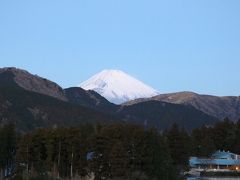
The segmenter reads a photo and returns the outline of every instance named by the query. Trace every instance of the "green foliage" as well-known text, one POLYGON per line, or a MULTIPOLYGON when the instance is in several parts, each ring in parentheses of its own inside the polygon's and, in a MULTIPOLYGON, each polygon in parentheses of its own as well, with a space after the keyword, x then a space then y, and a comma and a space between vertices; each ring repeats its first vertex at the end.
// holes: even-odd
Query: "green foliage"
POLYGON ((201 156, 206 157, 208 156, 216 150, 216 146, 215 146, 213 137, 214 135, 213 128, 205 127, 207 126, 203 126, 197 129, 193 130, 191 135, 192 137, 192 154, 193 152, 195 156, 201 156))
POLYGON ((0 128, 0 165, 1 173, 3 169, 8 169, 12 167, 14 163, 14 158, 16 151, 16 138, 15 125, 13 124, 7 124, 0 128))
POLYGON ((188 163, 188 159, 190 156, 207 157, 215 151, 220 150, 230 151, 234 153, 240 154, 239 147, 240 149, 240 127, 239 123, 236 124, 226 118, 223 122, 219 122, 214 126, 210 127, 204 126, 195 129, 191 132, 187 132, 183 129, 179 129, 178 125, 174 124, 171 128, 164 132, 164 136, 167 137, 168 144, 170 151, 170 153, 175 165, 182 168, 187 167, 188 163))
POLYGON ((159 132, 155 129, 146 129, 140 126, 127 124, 116 124, 108 125, 98 124, 94 125, 88 124, 72 128, 39 129, 27 134, 23 134, 17 138, 14 125, 10 124, 0 128, 0 162, 1 170, 14 163, 16 167, 15 171, 16 173, 15 177, 28 177, 34 179, 49 179, 59 177, 63 178, 78 177, 82 177, 94 173, 96 180, 104 179, 159 179, 168 180, 177 179, 176 172, 183 169, 188 166, 188 158, 191 156, 207 156, 218 149, 235 152, 239 154, 240 140, 240 123, 233 123, 226 119, 226 120, 217 124, 213 127, 202 126, 189 133, 175 124, 169 129, 162 133, 159 132), (88 153, 92 153, 91 158, 87 159, 88 153))
POLYGON ((114 124, 116 125, 84 125, 74 128, 42 129, 23 135, 18 145, 18 152, 17 157, 18 161, 25 165, 23 169, 31 178, 35 178, 47 175, 50 177, 58 177, 85 176, 93 172, 96 180, 104 178, 130 178, 136 173, 152 179, 174 179, 174 174, 172 160, 168 150, 167 143, 164 137, 155 130, 145 130, 141 127, 133 125, 114 124), (89 152, 93 152, 93 158, 87 161, 87 155, 89 152))
POLYGON ((175 165, 186 166, 187 164, 188 159, 190 155, 191 149, 191 139, 187 132, 183 129, 180 130, 177 124, 174 124, 170 129, 165 132, 165 134, 167 138, 171 156, 173 158, 174 162, 175 165))
POLYGON ((219 123, 218 122, 213 130, 214 135, 213 137, 214 143, 217 149, 233 150, 232 149, 233 145, 236 138, 236 125, 231 121, 227 118, 222 121, 224 122, 219 123))

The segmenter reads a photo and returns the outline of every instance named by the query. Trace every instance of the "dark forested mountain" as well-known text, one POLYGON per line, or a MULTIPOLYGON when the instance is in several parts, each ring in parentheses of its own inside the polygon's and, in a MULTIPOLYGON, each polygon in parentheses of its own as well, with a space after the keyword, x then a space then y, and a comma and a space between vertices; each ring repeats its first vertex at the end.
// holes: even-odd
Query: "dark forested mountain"
POLYGON ((71 87, 73 88, 68 88, 64 90, 66 96, 69 102, 92 108, 98 110, 98 111, 109 112, 114 112, 117 110, 118 106, 112 103, 111 103, 103 97, 94 91, 90 90, 87 91, 81 88, 77 87, 71 87))
POLYGON ((37 93, 28 91, 18 87, 0 87, 0 124, 6 124, 11 122, 15 123, 17 128, 24 131, 30 130, 41 127, 66 126, 77 125, 83 123, 109 122, 118 121, 117 119, 109 115, 104 114, 83 106, 77 105, 72 104, 64 101, 61 101, 55 98, 37 93))
POLYGON ((197 109, 202 111, 210 115, 222 120, 226 117, 234 121, 236 121, 240 119, 240 97, 238 96, 228 96, 222 97, 206 95, 202 95, 191 92, 180 92, 178 93, 162 94, 149 99, 140 99, 130 102, 126 103, 129 104, 134 104, 140 102, 148 101, 151 100, 162 101, 177 104, 182 104, 191 105, 197 109))
POLYGON ((217 119, 202 112, 198 110, 191 106, 179 105, 156 101, 147 102, 145 103, 141 103, 131 106, 118 106, 111 103, 97 93, 93 91, 86 91, 80 88, 70 88, 65 90, 65 93, 70 102, 93 108, 99 111, 101 111, 114 114, 127 122, 134 123, 142 125, 145 125, 149 127, 156 127, 159 129, 164 129, 170 127, 174 123, 176 123, 189 129, 195 128, 205 124, 212 125, 217 121, 217 119))
POLYGON ((66 101, 67 100, 61 87, 55 83, 44 78, 42 78, 36 75, 31 74, 28 72, 24 70, 15 68, 13 67, 9 67, 11 68, 0 68, 0 86, 11 86, 20 87, 24 89, 46 95, 54 97, 58 99, 66 101))
POLYGON ((124 120, 128 121, 135 122, 152 127, 155 127, 159 129, 164 129, 169 128, 172 124, 176 123, 183 127, 187 129, 191 129, 197 127, 199 127, 205 124, 208 125, 213 125, 219 120, 216 118, 208 115, 196 109, 192 106, 188 105, 182 105, 174 104, 158 101, 150 101, 142 102, 126 106, 122 106, 122 108, 117 112, 123 115, 124 120))
POLYGON ((9 122, 14 122, 19 130, 29 130, 40 127, 65 126, 75 125, 86 122, 113 122, 123 120, 129 123, 134 123, 151 127, 155 127, 159 129, 164 129, 176 123, 189 129, 200 126, 204 124, 212 125, 217 119, 198 110, 192 106, 187 106, 184 104, 180 104, 176 105, 162 102, 157 99, 153 101, 143 100, 147 102, 135 103, 138 101, 134 101, 132 104, 118 105, 112 104, 99 94, 93 91, 87 91, 77 87, 69 88, 64 90, 57 84, 41 77, 31 74, 26 71, 15 68, 2 68, 0 71, 0 124, 5 124, 9 122))

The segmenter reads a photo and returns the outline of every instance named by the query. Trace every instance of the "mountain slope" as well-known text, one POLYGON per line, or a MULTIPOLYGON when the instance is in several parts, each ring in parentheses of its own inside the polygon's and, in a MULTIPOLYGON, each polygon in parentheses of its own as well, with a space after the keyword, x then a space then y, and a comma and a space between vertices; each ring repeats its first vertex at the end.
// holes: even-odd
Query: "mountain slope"
POLYGON ((191 106, 174 104, 163 102, 150 100, 145 102, 141 102, 134 104, 126 106, 122 106, 118 113, 122 115, 123 119, 128 122, 132 122, 148 126, 149 127, 155 127, 159 129, 164 129, 168 128, 175 123, 189 130, 204 125, 212 125, 219 121, 218 119, 202 112, 198 110, 191 106))
POLYGON ((84 89, 87 90, 92 90, 98 93, 104 97, 111 102, 116 104, 120 104, 127 101, 132 100, 139 98, 145 98, 155 96, 159 94, 157 91, 138 80, 132 77, 121 71, 117 70, 105 70, 101 72, 93 76, 93 77, 79 85, 84 89))
MULTIPOLYGON (((198 127, 204 124, 212 125, 218 120, 203 113, 190 106, 169 104, 157 101, 153 101, 145 102, 129 106, 115 106, 106 107, 105 112, 109 113, 101 113, 99 109, 93 111, 92 107, 87 109, 87 105, 82 106, 67 102, 62 101, 45 95, 28 91, 18 87, 10 87, 0 87, 0 124, 6 124, 4 123, 14 122, 20 131, 28 131, 36 128, 62 126, 74 126, 83 123, 95 123, 99 122, 104 123, 109 123, 122 122, 121 119, 129 123, 134 123, 142 125, 146 125, 149 127, 154 127, 160 130, 170 127, 174 122, 184 127, 189 130, 193 128, 198 127)), ((91 102, 89 107, 93 104, 91 102)))
POLYGON ((174 123, 176 123, 184 127, 189 130, 193 128, 201 126, 205 124, 212 125, 219 120, 202 112, 198 110, 191 106, 182 105, 182 104, 177 105, 164 102, 156 101, 149 101, 135 104, 131 106, 118 106, 109 102, 104 98, 95 92, 93 91, 86 91, 80 88, 69 88, 64 90, 70 102, 78 104, 95 109, 95 110, 108 113, 120 118, 129 123, 134 123, 142 125, 146 125, 146 122, 148 127, 154 127, 160 129, 165 129, 169 127, 174 123))
MULTIPOLYGON (((147 123, 151 127, 155 127, 159 129, 164 129, 168 127, 174 122, 189 129, 205 124, 212 124, 218 120, 192 107, 189 107, 183 104, 176 105, 167 103, 163 103, 158 100, 153 102, 152 99, 141 99, 148 102, 134 103, 140 100, 133 101, 132 105, 125 106, 112 104, 107 100, 96 92, 91 90, 85 90, 79 87, 69 88, 64 90, 55 83, 40 77, 31 74, 26 71, 14 68, 2 68, 0 71, 0 124, 14 122, 19 130, 26 131, 41 127, 66 126, 71 126, 86 122, 119 122, 123 119, 130 123, 135 123, 143 125, 147 123)), ((108 87, 112 88, 113 92, 119 93, 119 96, 114 96, 119 100, 122 94, 126 94, 131 96, 125 98, 131 98, 139 96, 147 97, 151 93, 158 93, 136 80, 121 72, 117 71, 108 71, 98 80, 107 83, 103 86, 103 90, 109 91, 108 87), (121 86, 121 82, 127 84, 127 87, 121 86), (134 83, 137 83, 136 88, 136 92, 134 83), (117 87, 120 89, 115 89, 117 87)))
POLYGON ((23 89, 19 87, 15 87, 11 86, 7 87, 0 87, 0 124, 5 124, 11 122, 15 123, 18 130, 25 131, 32 130, 36 128, 46 127, 63 126, 72 126, 77 125, 83 123, 92 123, 103 122, 107 123, 114 122, 118 122, 119 120, 113 116, 98 112, 90 108, 84 107, 79 105, 75 105, 67 102, 62 101, 52 97, 33 92, 28 91, 23 89))
POLYGON ((152 100, 161 101, 177 104, 180 104, 191 105, 197 109, 202 111, 221 120, 227 117, 234 121, 236 121, 240 119, 240 97, 234 96, 230 96, 222 97, 206 95, 202 95, 191 92, 181 92, 177 93, 163 94, 147 99, 140 99, 126 103, 126 105, 129 105, 141 102, 144 102, 152 100))
POLYGON ((111 103, 103 97, 94 91, 90 90, 87 91, 81 88, 77 87, 74 87, 70 88, 64 89, 65 94, 69 102, 76 104, 82 105, 83 106, 92 108, 99 111, 106 112, 113 112, 117 110, 117 105, 111 103))
POLYGON ((12 67, 10 68, 0 68, 0 86, 11 86, 20 87, 24 89, 46 95, 54 97, 61 100, 65 101, 67 100, 61 87, 55 83, 44 78, 42 78, 36 75, 33 75, 26 71, 12 67))

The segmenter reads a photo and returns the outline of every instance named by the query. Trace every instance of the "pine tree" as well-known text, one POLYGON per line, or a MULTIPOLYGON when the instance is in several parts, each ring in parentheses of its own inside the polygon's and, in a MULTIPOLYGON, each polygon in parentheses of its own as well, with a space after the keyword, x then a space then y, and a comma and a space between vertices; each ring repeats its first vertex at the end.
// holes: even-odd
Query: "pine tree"
POLYGON ((213 137, 214 143, 217 149, 221 150, 232 151, 233 149, 234 143, 236 136, 235 131, 236 133, 236 131, 234 123, 227 118, 225 118, 223 122, 221 122, 217 123, 213 130, 213 137))
POLYGON ((177 124, 175 124, 165 133, 168 140, 168 143, 171 156, 173 159, 175 165, 185 166, 188 164, 189 152, 191 152, 191 141, 189 136, 185 130, 184 129, 180 130, 177 124))
MULTIPOLYGON (((7 175, 11 174, 13 170, 15 156, 16 154, 16 136, 15 125, 10 123, 4 126, 0 129, 0 167, 2 174, 4 170, 7 170, 7 175)), ((4 176, 3 174, 2 176, 4 176)))
POLYGON ((213 132, 212 134, 213 129, 209 127, 203 126, 200 128, 196 129, 192 131, 191 140, 192 138, 192 154, 190 155, 194 156, 207 157, 215 151, 216 151, 216 149, 213 138, 213 132))

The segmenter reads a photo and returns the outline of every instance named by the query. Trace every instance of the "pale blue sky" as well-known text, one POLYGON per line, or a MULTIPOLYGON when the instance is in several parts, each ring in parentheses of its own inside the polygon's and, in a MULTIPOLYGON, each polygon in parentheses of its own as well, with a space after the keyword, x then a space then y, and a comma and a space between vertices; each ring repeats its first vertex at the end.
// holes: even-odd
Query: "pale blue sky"
POLYGON ((32 73, 45 77, 54 81, 64 87, 75 86, 92 75, 104 69, 120 69, 147 83, 163 93, 187 90, 205 94, 226 95, 240 95, 240 0, 235 0, 105 0, 0 0, 0 67, 13 66, 26 69, 32 73))

